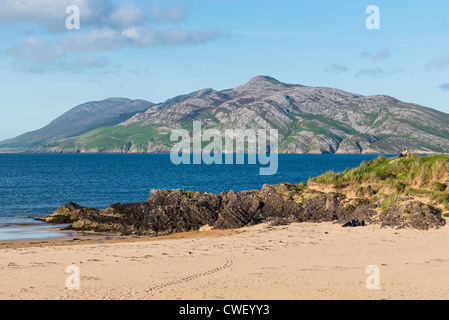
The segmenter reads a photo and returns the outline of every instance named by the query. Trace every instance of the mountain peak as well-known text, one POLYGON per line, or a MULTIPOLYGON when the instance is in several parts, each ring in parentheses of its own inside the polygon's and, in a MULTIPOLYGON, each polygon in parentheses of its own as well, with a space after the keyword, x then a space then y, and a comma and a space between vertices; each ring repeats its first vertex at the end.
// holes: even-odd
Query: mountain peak
POLYGON ((247 83, 248 85, 253 84, 267 84, 267 85, 271 84, 273 85, 282 84, 281 82, 274 78, 269 76, 260 75, 253 78, 247 83))
POLYGON ((238 91, 255 91, 271 89, 280 89, 292 87, 290 85, 283 83, 272 77, 260 75, 253 78, 245 84, 235 88, 238 91))
POLYGON ((201 121, 205 129, 213 128, 218 130, 235 129, 275 129, 279 131, 279 153, 363 153, 394 154, 405 146, 413 153, 445 153, 449 148, 449 115, 414 104, 400 103, 392 97, 382 95, 365 96, 327 87, 313 87, 281 82, 271 77, 261 75, 251 79, 247 83, 236 88, 219 91, 204 89, 170 99, 161 104, 154 105, 149 102, 114 98, 89 103, 73 108, 42 129, 0 143, 0 152, 14 150, 36 152, 93 152, 158 153, 169 152, 173 145, 169 140, 170 131, 180 128, 188 129, 193 121, 201 121))

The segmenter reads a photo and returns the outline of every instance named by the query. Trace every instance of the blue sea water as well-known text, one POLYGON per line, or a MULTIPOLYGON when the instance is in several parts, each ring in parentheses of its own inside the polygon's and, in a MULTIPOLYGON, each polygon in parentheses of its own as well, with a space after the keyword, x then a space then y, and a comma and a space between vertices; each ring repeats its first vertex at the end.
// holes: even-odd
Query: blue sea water
POLYGON ((239 191, 250 189, 260 189, 265 183, 274 184, 282 182, 300 183, 329 170, 340 172, 348 168, 358 167, 362 161, 374 159, 378 155, 279 155, 278 169, 276 175, 266 176, 259 175, 260 164, 254 165, 232 165, 228 164, 218 165, 174 165, 170 160, 170 155, 163 154, 0 154, 0 240, 14 238, 14 228, 23 225, 30 225, 35 228, 42 226, 34 218, 52 214, 58 207, 68 202, 75 202, 83 206, 105 208, 113 203, 146 201, 152 189, 181 189, 206 192, 239 191))

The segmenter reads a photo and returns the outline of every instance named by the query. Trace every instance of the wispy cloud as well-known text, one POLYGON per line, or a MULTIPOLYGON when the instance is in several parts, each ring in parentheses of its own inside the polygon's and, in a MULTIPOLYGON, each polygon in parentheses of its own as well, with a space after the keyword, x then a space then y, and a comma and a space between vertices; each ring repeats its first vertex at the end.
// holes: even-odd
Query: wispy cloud
POLYGON ((64 71, 73 74, 79 74, 83 73, 88 74, 115 74, 121 70, 121 66, 119 64, 115 63, 104 57, 97 56, 86 55, 74 58, 65 58, 50 60, 43 63, 37 63, 33 60, 14 60, 13 63, 15 69, 19 71, 40 74, 64 71))
POLYGON ((6 55, 14 57, 32 60, 36 60, 47 61, 62 57, 65 54, 63 48, 59 45, 51 45, 48 41, 38 38, 28 38, 22 42, 17 44, 6 50, 6 55))
POLYGON ((86 70, 91 70, 104 69, 104 68, 109 66, 115 68, 120 68, 120 66, 112 63, 111 61, 106 58, 102 57, 84 56, 83 56, 73 61, 75 62, 69 63, 65 66, 71 69, 74 73, 86 70))
POLYGON ((385 76, 395 74, 403 71, 400 69, 395 69, 391 71, 388 72, 379 67, 374 67, 372 68, 365 68, 358 71, 357 72, 355 75, 356 77, 363 76, 369 76, 374 77, 385 76))
POLYGON ((341 74, 350 72, 350 70, 347 66, 336 63, 334 63, 329 67, 327 67, 323 70, 327 73, 332 74, 341 74))
POLYGON ((426 68, 429 69, 433 69, 442 70, 449 66, 449 53, 448 53, 438 57, 434 57, 428 60, 426 64, 426 68))
POLYGON ((361 53, 360 56, 363 58, 367 58, 372 60, 373 61, 377 62, 385 60, 391 57, 392 55, 392 54, 390 50, 385 48, 386 49, 381 49, 381 50, 374 53, 366 52, 361 53))
POLYGON ((379 61, 387 59, 391 57, 392 55, 391 51, 387 49, 383 49, 379 51, 373 56, 373 60, 375 61, 379 61))

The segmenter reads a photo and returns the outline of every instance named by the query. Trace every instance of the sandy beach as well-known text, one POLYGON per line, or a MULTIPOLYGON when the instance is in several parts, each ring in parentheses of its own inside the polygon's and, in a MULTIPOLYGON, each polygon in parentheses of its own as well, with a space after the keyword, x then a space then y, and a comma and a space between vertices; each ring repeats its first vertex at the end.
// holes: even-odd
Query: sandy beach
POLYGON ((265 224, 234 230, 221 231, 207 230, 149 239, 87 235, 42 241, 3 241, 0 247, 0 299, 148 299, 185 299, 190 300, 213 299, 261 299, 288 300, 311 299, 449 299, 449 249, 449 227, 424 231, 384 228, 374 225, 343 229, 340 224, 327 223, 299 223, 273 227, 265 224), (72 267, 79 271, 79 289, 69 289, 76 281, 68 282, 68 277, 78 276, 72 267), (377 274, 379 282, 372 281, 377 274))

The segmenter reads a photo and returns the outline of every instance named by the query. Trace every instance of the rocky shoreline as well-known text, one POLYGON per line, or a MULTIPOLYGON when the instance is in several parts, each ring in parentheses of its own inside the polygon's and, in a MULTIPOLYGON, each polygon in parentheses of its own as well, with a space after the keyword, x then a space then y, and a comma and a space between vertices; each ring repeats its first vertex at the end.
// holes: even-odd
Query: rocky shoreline
POLYGON ((221 192, 220 194, 179 190, 152 190, 147 202, 113 204, 105 209, 99 209, 83 207, 75 203, 67 203, 56 210, 52 215, 37 219, 45 222, 70 224, 65 230, 104 232, 124 235, 155 236, 198 230, 205 225, 215 229, 234 229, 266 222, 275 225, 281 225, 296 222, 318 222, 332 221, 343 224, 352 219, 364 220, 366 224, 377 224, 381 227, 408 228, 423 230, 444 226, 446 222, 440 209, 421 201, 411 198, 399 205, 386 209, 381 208, 382 198, 375 203, 367 197, 352 198, 340 192, 324 192, 308 187, 303 184, 295 185, 288 183, 283 183, 276 185, 264 185, 261 190, 248 190, 240 192, 221 192))

